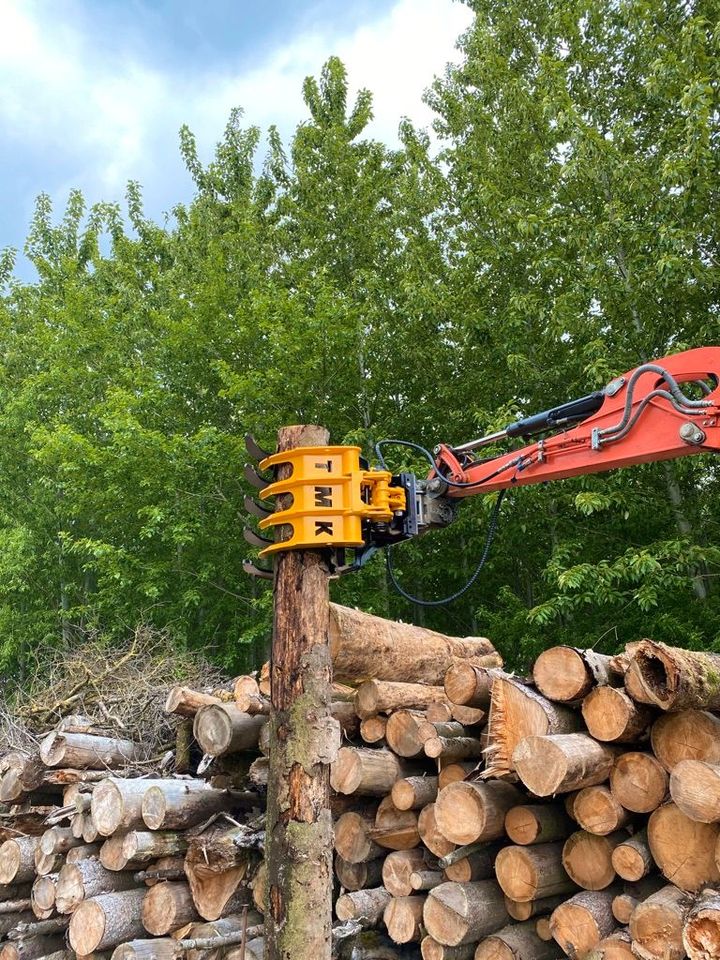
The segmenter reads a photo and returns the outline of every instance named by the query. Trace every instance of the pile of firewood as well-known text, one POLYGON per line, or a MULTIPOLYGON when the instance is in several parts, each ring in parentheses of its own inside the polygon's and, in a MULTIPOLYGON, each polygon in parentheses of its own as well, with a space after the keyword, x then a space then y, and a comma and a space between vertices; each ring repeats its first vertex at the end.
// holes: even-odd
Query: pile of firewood
MULTIPOLYGON (((582 960, 720 958, 720 860, 720 717, 720 656, 677 650, 643 640, 615 658, 564 647, 548 649, 536 662, 531 680, 508 675, 489 641, 482 638, 457 639, 333 606, 330 641, 335 678, 332 711, 344 734, 330 773, 335 824, 336 947, 353 940, 352 958, 422 957, 427 960, 544 960, 565 956, 582 960)), ((142 745, 98 729, 82 716, 67 717, 32 750, 0 754, 0 960, 85 957, 262 960, 267 877, 263 859, 268 760, 269 681, 266 670, 209 692, 180 687, 171 689, 165 709, 177 722, 175 756, 148 768, 142 745)))
POLYGON ((336 916, 382 922, 393 942, 419 942, 424 960, 543 960, 565 956, 595 960, 641 957, 645 960, 720 959, 720 719, 711 711, 720 709, 720 656, 680 650, 643 640, 615 658, 565 647, 549 648, 535 663, 531 681, 466 661, 449 667, 442 688, 366 681, 355 697, 363 737, 374 746, 343 748, 331 772, 334 789, 358 798, 358 810, 342 815, 336 828, 337 874, 346 891, 336 902, 336 916))

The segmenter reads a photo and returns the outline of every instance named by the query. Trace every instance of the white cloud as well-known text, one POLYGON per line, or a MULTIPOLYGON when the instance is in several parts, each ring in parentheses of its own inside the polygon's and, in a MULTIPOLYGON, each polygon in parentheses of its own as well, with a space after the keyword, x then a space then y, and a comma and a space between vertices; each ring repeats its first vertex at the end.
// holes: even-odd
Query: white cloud
POLYGON ((185 69, 181 75, 120 53, 112 59, 99 55, 92 37, 77 24, 60 21, 58 9, 41 0, 0 0, 0 134, 11 150, 47 153, 47 188, 56 195, 67 187, 52 177, 54 160, 63 167, 63 178, 82 188, 91 199, 117 199, 129 177, 143 182, 151 208, 153 189, 169 202, 178 198, 178 189, 170 190, 183 177, 177 150, 177 130, 182 123, 190 124, 205 154, 219 138, 232 106, 244 106, 247 121, 265 127, 276 122, 286 138, 305 114, 300 90, 304 76, 317 73, 328 56, 336 53, 346 63, 352 88, 370 87, 376 100, 372 135, 394 143, 399 120, 404 114, 423 126, 432 120, 421 100, 423 90, 455 55, 454 42, 472 19, 467 7, 451 0, 398 0, 384 15, 350 32, 333 32, 323 26, 304 32, 272 51, 263 63, 244 70, 243 65, 217 72, 185 69))

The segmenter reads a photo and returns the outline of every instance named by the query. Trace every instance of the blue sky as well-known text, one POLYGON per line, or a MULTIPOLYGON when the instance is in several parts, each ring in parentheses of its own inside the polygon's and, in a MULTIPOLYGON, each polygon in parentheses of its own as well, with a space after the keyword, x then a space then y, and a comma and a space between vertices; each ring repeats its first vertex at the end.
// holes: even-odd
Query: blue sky
POLYGON ((233 106, 243 106, 247 123, 278 124, 286 139, 304 115, 300 83, 309 72, 317 75, 326 57, 337 53, 346 63, 352 88, 367 86, 376 94, 373 135, 392 144, 402 115, 428 126, 432 115, 422 103, 422 91, 450 59, 456 59, 455 40, 472 19, 467 7, 453 0, 278 0, 263 3, 241 0, 0 0, 0 246, 22 247, 36 194, 49 192, 59 216, 71 187, 81 188, 88 201, 121 200, 128 178, 142 182, 147 212, 159 219, 173 204, 190 196, 192 186, 179 158, 176 135, 182 122, 194 129, 202 156, 209 156, 233 106))

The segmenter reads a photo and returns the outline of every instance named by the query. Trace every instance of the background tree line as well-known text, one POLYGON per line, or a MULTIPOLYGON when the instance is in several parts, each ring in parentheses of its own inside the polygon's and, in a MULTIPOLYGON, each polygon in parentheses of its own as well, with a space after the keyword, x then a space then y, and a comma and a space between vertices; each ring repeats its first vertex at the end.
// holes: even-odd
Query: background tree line
MULTIPOLYGON (((227 665, 248 666, 260 656, 269 631, 270 592, 243 574, 244 431, 272 446, 278 425, 315 421, 329 426, 334 442, 371 446, 382 437, 458 442, 596 388, 645 359, 720 340, 720 33, 719 0, 471 0, 475 23, 461 39, 462 61, 433 82, 426 96, 435 113, 435 139, 403 120, 397 150, 367 137, 373 99, 367 90, 350 103, 345 67, 335 58, 303 86, 308 115, 287 145, 272 128, 264 138, 235 111, 209 165, 201 165, 191 131, 181 130, 180 149, 196 190, 163 227, 145 217, 139 184, 128 184, 126 208, 86 202, 75 192, 58 220, 46 196, 39 197, 25 248, 39 276, 32 284, 15 279, 10 251, 0 263, 0 669, 22 671, 33 651, 78 627, 123 636, 140 620, 168 629, 179 646, 205 649, 227 665)), ((715 462, 701 457, 512 492, 505 498, 492 557, 478 586, 452 607, 428 610, 409 604, 390 589, 381 558, 333 588, 338 600, 457 633, 485 632, 518 666, 551 641, 612 647, 638 637, 720 648, 720 486, 715 462)), ((428 599, 461 586, 481 551, 494 496, 472 498, 451 528, 398 549, 397 560, 405 586, 428 599)), ((423 468, 404 450, 395 450, 392 466, 423 468)))

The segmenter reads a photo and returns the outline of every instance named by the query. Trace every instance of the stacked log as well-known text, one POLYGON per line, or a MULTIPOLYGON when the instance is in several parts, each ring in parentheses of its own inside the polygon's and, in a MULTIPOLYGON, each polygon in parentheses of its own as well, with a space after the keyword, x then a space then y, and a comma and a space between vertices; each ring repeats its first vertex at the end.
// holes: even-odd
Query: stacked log
MULTIPOLYGON (((488 640, 456 639, 335 607, 331 611, 332 651, 339 675, 331 711, 344 733, 331 767, 337 889, 333 910, 341 928, 378 929, 368 956, 422 955, 425 960, 519 960, 720 957, 720 699, 713 681, 716 659, 643 641, 615 659, 572 648, 551 648, 538 659, 532 680, 508 675, 488 640)), ((122 958, 223 956, 262 960, 267 873, 263 861, 268 701, 266 681, 239 677, 227 692, 175 689, 166 708, 194 730, 194 774, 145 773, 139 746, 120 736, 59 727, 32 753, 7 752, 0 760, 0 794, 10 806, 12 834, 5 832, 0 850, 0 959, 98 955, 122 958)), ((360 939, 352 956, 366 957, 360 939)))

